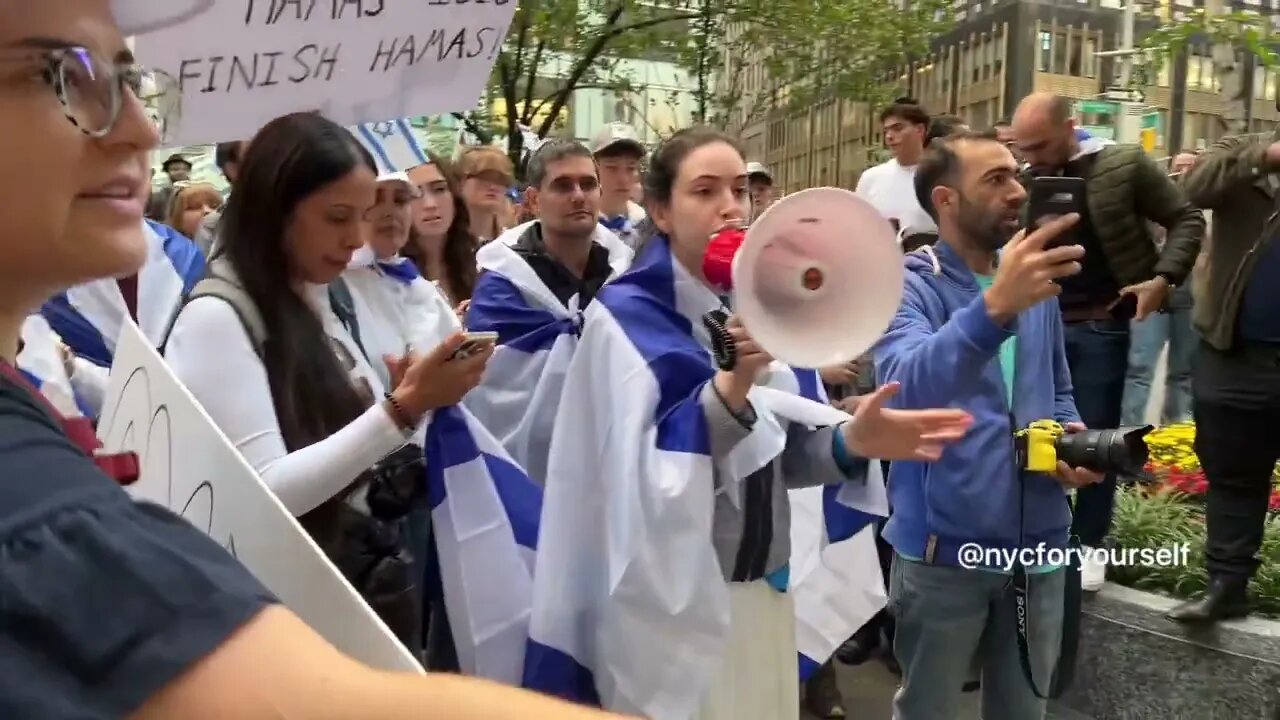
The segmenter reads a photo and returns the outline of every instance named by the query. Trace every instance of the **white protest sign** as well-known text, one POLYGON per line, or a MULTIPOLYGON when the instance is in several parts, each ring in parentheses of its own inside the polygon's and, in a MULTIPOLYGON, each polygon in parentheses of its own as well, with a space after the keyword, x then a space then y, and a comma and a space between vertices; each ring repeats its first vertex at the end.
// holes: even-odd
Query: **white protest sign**
POLYGON ((170 371, 134 323, 126 322, 118 342, 99 434, 108 452, 133 451, 140 456, 141 478, 128 488, 133 497, 169 508, 223 545, 293 612, 338 649, 357 660, 380 669, 423 672, 421 666, 385 626, 265 485, 170 371))
POLYGON ((316 110, 342 125, 472 109, 477 104, 516 8, 516 0, 218 0, 212 8, 177 25, 135 38, 135 53, 142 64, 172 76, 182 87, 181 119, 165 142, 175 146, 248 139, 270 120, 290 112, 316 110))

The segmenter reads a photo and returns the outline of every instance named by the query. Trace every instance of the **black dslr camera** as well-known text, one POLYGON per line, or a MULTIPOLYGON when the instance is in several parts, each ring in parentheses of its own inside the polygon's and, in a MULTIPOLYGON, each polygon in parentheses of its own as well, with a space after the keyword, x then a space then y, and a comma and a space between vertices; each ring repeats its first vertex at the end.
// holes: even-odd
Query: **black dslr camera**
POLYGON ((1025 429, 1015 433, 1016 460, 1020 466, 1031 472, 1054 473, 1059 460, 1074 468, 1082 468, 1101 473, 1139 474, 1147 463, 1149 451, 1144 438, 1154 429, 1151 425, 1098 430, 1088 430, 1068 434, 1059 423, 1051 420, 1041 420, 1032 423, 1025 429))

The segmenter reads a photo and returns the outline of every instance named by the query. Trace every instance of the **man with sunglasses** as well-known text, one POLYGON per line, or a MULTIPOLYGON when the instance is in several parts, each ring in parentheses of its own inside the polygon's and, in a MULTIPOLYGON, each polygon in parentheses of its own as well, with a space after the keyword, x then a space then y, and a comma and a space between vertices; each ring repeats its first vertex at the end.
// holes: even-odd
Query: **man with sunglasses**
POLYGON ((553 422, 565 371, 576 345, 580 314, 605 282, 628 267, 634 254, 625 242, 598 222, 601 203, 601 187, 594 158, 588 148, 572 140, 552 140, 542 145, 528 161, 526 203, 536 220, 511 229, 476 253, 481 271, 465 321, 468 331, 496 331, 501 339, 481 386, 466 396, 466 405, 538 483, 543 482, 553 422))

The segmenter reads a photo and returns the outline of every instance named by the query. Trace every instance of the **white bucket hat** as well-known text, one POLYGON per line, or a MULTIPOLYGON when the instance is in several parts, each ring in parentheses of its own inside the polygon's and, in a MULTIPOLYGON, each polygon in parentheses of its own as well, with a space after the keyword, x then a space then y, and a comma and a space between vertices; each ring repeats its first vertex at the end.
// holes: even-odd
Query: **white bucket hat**
POLYGON ((124 35, 138 35, 178 25, 205 12, 213 6, 215 0, 111 0, 111 9, 118 25, 124 35))

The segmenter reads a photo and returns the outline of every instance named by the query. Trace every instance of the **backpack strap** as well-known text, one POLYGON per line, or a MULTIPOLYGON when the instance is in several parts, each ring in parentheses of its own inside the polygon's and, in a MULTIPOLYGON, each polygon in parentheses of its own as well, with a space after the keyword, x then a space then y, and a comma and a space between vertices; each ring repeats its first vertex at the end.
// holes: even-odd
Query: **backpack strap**
MULTIPOLYGON (((239 318, 259 358, 263 358, 267 332, 265 321, 253 300, 243 288, 233 281, 219 274, 211 273, 197 283, 185 299, 182 306, 202 297, 214 297, 222 300, 231 306, 239 318)), ((165 334, 161 349, 162 354, 182 309, 174 315, 165 334)))
POLYGON ((339 277, 331 282, 328 287, 328 292, 331 309, 351 335, 367 362, 373 362, 361 340, 355 308, 354 299, 347 284, 343 278, 339 277))
POLYGON ((30 381, 22 372, 4 360, 0 360, 0 376, 24 391, 58 423, 70 441, 93 460, 100 470, 121 485, 130 485, 140 477, 140 462, 136 453, 128 452, 110 454, 102 452, 102 444, 97 437, 92 421, 85 417, 70 418, 62 414, 30 381))

